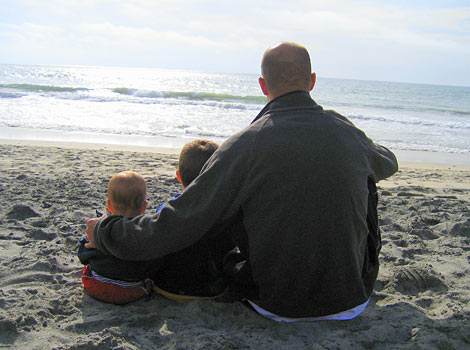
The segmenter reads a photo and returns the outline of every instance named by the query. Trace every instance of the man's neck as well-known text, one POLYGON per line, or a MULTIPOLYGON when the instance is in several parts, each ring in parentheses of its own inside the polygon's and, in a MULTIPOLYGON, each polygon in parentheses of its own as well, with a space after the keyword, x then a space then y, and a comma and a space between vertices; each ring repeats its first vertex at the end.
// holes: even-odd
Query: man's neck
POLYGON ((301 89, 286 89, 288 90, 284 90, 273 93, 269 93, 267 96, 268 100, 268 102, 270 102, 277 98, 290 93, 295 92, 303 91, 304 92, 309 93, 311 92, 301 89))

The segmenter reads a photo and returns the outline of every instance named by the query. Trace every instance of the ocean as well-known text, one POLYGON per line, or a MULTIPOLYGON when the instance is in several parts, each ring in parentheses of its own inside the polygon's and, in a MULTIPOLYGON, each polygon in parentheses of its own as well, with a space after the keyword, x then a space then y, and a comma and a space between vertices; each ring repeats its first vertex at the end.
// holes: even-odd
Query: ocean
MULTIPOLYGON (((221 142, 249 124, 266 103, 266 97, 261 94, 255 74, 231 74, 175 70, 99 67, 35 66, 0 64, 0 138, 20 138, 41 140, 128 144, 161 147, 180 147, 189 140, 203 137, 221 142)), ((347 117, 375 141, 394 150, 438 152, 437 153, 470 155, 470 87, 447 86, 324 78, 319 71, 317 82, 311 94, 315 101, 326 109, 333 109, 347 117)))

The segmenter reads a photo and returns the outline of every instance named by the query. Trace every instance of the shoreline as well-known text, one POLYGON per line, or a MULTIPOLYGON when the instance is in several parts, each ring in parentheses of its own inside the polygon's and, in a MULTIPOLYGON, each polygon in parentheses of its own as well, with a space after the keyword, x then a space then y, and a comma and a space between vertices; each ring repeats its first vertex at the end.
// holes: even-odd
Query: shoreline
MULTIPOLYGON (((168 154, 173 154, 178 155, 183 145, 194 138, 180 139, 175 139, 159 137, 146 138, 146 142, 142 142, 142 137, 134 137, 112 136, 104 137, 104 142, 96 142, 96 136, 87 138, 81 141, 77 141, 73 139, 70 141, 65 141, 61 139, 45 140, 33 138, 5 138, 0 131, 0 144, 39 147, 53 147, 69 149, 85 149, 117 151, 142 152, 168 154), (154 141, 158 146, 149 146, 150 141, 154 141)), ((400 167, 412 168, 435 169, 447 169, 450 167, 457 170, 470 170, 470 155, 464 154, 445 153, 420 151, 396 150, 392 149, 398 160, 400 167)), ((220 143, 223 141, 215 140, 220 143)))
POLYGON ((171 154, 178 155, 181 149, 173 145, 168 147, 158 146, 152 146, 128 144, 106 143, 89 142, 67 141, 53 141, 26 139, 8 139, 0 138, 0 145, 8 145, 32 147, 50 147, 66 149, 99 150, 115 151, 134 152, 159 153, 164 154, 171 154))

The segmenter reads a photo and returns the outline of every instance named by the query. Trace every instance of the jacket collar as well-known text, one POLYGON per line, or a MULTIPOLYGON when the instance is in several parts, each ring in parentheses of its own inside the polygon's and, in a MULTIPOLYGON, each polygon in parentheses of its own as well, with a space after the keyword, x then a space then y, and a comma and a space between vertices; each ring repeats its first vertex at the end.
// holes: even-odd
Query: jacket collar
POLYGON ((281 109, 297 109, 301 107, 306 107, 310 109, 315 109, 320 110, 323 108, 315 102, 311 97, 309 93, 304 91, 298 90, 280 96, 274 99, 267 104, 260 112, 252 122, 253 123, 259 119, 264 115, 274 110, 281 109))

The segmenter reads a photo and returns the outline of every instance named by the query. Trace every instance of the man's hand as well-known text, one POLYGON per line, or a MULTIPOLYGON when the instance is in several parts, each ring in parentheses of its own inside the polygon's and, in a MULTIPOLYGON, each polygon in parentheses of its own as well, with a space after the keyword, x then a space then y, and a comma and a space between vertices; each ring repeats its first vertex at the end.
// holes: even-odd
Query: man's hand
POLYGON ((96 246, 94 244, 94 229, 97 223, 101 218, 92 218, 87 221, 86 235, 86 239, 87 239, 89 243, 86 243, 85 246, 87 248, 96 248, 96 246))

